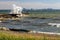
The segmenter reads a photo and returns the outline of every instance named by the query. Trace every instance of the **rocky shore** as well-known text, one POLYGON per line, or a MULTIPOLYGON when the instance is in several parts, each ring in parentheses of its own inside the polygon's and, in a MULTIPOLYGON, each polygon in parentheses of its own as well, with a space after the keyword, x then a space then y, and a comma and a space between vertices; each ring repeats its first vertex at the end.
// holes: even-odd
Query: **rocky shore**
POLYGON ((6 31, 10 31, 21 32, 26 32, 26 33, 30 32, 30 30, 22 29, 13 29, 5 27, 0 27, 0 30, 6 31))

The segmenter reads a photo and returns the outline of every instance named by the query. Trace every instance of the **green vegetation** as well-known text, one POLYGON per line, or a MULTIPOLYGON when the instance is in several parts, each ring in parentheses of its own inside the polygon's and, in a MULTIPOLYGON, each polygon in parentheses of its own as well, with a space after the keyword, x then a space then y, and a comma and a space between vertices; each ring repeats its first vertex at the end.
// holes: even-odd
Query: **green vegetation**
POLYGON ((30 17, 34 17, 45 18, 53 18, 60 17, 60 14, 40 14, 36 13, 38 14, 29 14, 30 17))
POLYGON ((35 33, 37 34, 29 33, 21 33, 8 31, 0 31, 0 40, 60 40, 60 36, 56 35, 51 35, 39 34, 35 33))

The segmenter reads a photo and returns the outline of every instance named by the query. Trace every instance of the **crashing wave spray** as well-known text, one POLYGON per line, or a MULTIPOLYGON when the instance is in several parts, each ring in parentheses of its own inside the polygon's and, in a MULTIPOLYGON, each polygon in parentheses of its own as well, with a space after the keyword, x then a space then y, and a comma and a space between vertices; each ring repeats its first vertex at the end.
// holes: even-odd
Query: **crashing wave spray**
POLYGON ((22 12, 23 8, 15 5, 14 3, 13 6, 13 12, 9 14, 20 14, 20 16, 22 16, 22 12))

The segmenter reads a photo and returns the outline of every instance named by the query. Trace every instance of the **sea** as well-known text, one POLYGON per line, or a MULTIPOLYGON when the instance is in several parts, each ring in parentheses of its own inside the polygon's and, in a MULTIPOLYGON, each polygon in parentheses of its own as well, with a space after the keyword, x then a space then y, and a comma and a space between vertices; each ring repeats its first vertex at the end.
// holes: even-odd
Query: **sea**
MULTIPOLYGON (((60 19, 56 19, 48 18, 43 19, 41 18, 37 18, 25 17, 21 17, 20 20, 8 20, 1 22, 0 23, 0 27, 4 27, 17 29, 21 29, 32 30, 45 32, 49 32, 60 33, 60 27, 59 27, 48 25, 48 23, 60 23, 60 19)), ((9 10, 1 11, 3 10, 0 11, 2 14, 2 12, 6 13, 5 12, 9 13, 11 11, 9 10)))

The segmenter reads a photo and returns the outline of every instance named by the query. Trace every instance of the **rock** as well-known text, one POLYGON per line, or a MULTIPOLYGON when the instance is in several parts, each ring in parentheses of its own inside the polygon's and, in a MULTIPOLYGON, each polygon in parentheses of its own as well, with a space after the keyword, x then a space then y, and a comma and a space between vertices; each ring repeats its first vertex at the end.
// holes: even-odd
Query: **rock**
POLYGON ((46 18, 42 17, 44 18, 39 18, 42 19, 48 19, 46 18))
POLYGON ((32 30, 28 33, 37 33, 37 31, 34 31, 32 30))
POLYGON ((30 32, 30 30, 20 29, 8 29, 11 31, 22 32, 26 32, 26 33, 30 32))
POLYGON ((10 29, 5 27, 0 27, 0 30, 3 30, 8 31, 10 29))

